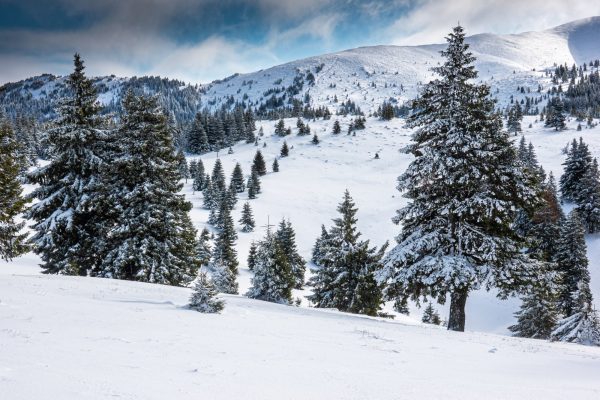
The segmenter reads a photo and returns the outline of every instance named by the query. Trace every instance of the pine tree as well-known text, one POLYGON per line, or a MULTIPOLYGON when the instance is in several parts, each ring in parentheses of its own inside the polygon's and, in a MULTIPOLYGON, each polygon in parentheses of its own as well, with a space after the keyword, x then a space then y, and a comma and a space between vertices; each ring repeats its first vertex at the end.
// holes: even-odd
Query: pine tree
POLYGON ((557 312, 555 304, 554 293, 546 288, 536 288, 533 293, 529 294, 524 297, 520 310, 514 314, 517 319, 517 323, 508 328, 515 336, 538 339, 549 339, 551 333, 555 326, 557 319, 557 312))
POLYGON ((189 308, 204 313, 218 313, 224 309, 224 301, 220 299, 216 298, 217 294, 216 288, 205 272, 201 271, 198 276, 193 288, 193 292, 190 298, 189 308))
POLYGON ((26 242, 27 234, 21 232, 26 222, 16 222, 15 218, 25 210, 28 201, 22 195, 22 187, 19 180, 20 165, 23 158, 19 153, 19 146, 15 139, 14 133, 10 125, 0 116, 0 260, 9 261, 28 251, 28 246, 26 242))
POLYGON ((254 170, 253 169, 248 181, 247 185, 248 189, 248 195, 250 199, 254 199, 258 193, 260 193, 261 189, 260 180, 258 173, 254 170))
POLYGON ((583 282, 588 286, 590 279, 588 269, 588 261, 586 253, 586 245, 584 235, 584 231, 579 214, 574 210, 569 215, 562 225, 560 231, 555 258, 561 277, 558 302, 560 310, 564 316, 569 316, 574 313, 575 303, 574 294, 577 290, 579 282, 583 282))
POLYGON ((236 164, 232 173, 231 179, 231 183, 236 189, 237 193, 241 193, 245 191, 245 185, 244 178, 241 166, 238 162, 236 164))
POLYGON ((273 162, 272 167, 273 172, 279 172, 279 164, 276 158, 275 158, 273 162))
POLYGON ((193 206, 179 193, 183 186, 179 181, 179 167, 166 117, 161 111, 156 97, 136 97, 130 90, 123 100, 124 112, 118 134, 119 143, 106 174, 107 201, 114 213, 114 222, 111 226, 104 244, 104 254, 100 268, 92 272, 98 276, 173 285, 185 285, 193 280, 200 265, 196 255, 196 232, 188 214, 193 206))
POLYGON ((573 294, 573 308, 571 313, 566 315, 566 317, 557 322, 555 329, 551 334, 551 339, 557 341, 571 342, 586 345, 600 346, 600 320, 597 313, 593 308, 593 301, 588 282, 582 281, 578 283, 577 289, 573 294))
POLYGON ((202 154, 207 152, 211 150, 206 132, 203 125, 202 119, 202 115, 199 113, 197 113, 189 131, 187 135, 187 149, 190 153, 195 154, 202 154))
POLYGON ((243 207, 241 216, 240 221, 239 221, 242 227, 242 231, 245 232, 251 232, 254 230, 255 226, 255 222, 253 217, 251 208, 249 202, 245 202, 243 207))
POLYGON ((448 48, 441 52, 446 61, 440 66, 432 69, 441 77, 427 84, 412 105, 413 111, 408 120, 408 126, 419 128, 413 136, 413 144, 406 149, 416 157, 404 174, 398 178, 398 188, 411 202, 397 213, 394 222, 403 224, 401 233, 397 238, 398 245, 386 256, 385 269, 378 279, 389 282, 392 291, 416 299, 433 298, 442 304, 450 293, 450 311, 448 330, 464 331, 465 322, 465 305, 470 291, 482 287, 497 287, 501 296, 523 289, 529 282, 537 265, 519 252, 521 245, 511 229, 516 210, 537 202, 535 190, 528 186, 528 179, 519 165, 507 132, 502 130, 502 124, 487 86, 474 83, 477 73, 472 65, 475 59, 468 50, 463 29, 459 26, 448 36, 448 48))
POLYGON ((246 295, 251 298, 283 304, 290 304, 292 299, 292 290, 294 282, 290 265, 286 256, 283 250, 273 235, 268 230, 266 237, 258 243, 256 254, 255 264, 253 268, 254 274, 251 287, 246 295))
POLYGON ((66 81, 72 95, 64 99, 60 108, 60 118, 55 129, 48 132, 48 141, 53 150, 51 162, 28 175, 30 183, 39 185, 28 198, 39 200, 26 211, 25 217, 35 221, 33 228, 35 232, 32 238, 35 252, 41 256, 43 273, 52 273, 87 275, 91 270, 97 267, 102 259, 102 253, 99 248, 102 244, 99 239, 105 236, 103 230, 106 212, 100 209, 101 204, 95 201, 102 189, 100 170, 104 164, 102 156, 106 148, 106 131, 102 129, 103 122, 99 115, 100 108, 92 82, 84 75, 84 65, 79 55, 75 53, 74 60, 75 68, 66 81))
POLYGON ((248 260, 247 258, 248 269, 252 271, 254 268, 256 264, 257 252, 257 248, 256 244, 253 240, 252 242, 249 251, 248 260))
POLYGON ((314 264, 318 262, 316 261, 321 259, 325 256, 326 252, 326 248, 329 243, 329 235, 324 225, 321 225, 321 233, 320 237, 316 239, 315 244, 313 247, 311 260, 314 264))
POLYGON ((280 153, 281 157, 287 157, 289 154, 289 149, 286 142, 284 140, 284 142, 281 149, 280 153))
POLYGON ((226 181, 224 172, 221 161, 220 159, 217 159, 213 167, 211 176, 211 180, 213 187, 213 189, 218 190, 219 193, 222 193, 226 191, 226 181))
POLYGON ((194 171, 192 175, 193 181, 192 186, 194 191, 202 191, 205 187, 207 183, 208 183, 206 179, 205 170, 202 160, 198 159, 194 171))
POLYGON ((381 267, 381 260, 388 244, 379 249, 375 248, 369 248, 369 241, 358 241, 360 234, 356 228, 356 215, 357 209, 347 190, 342 201, 337 208, 342 217, 333 220, 334 225, 318 245, 320 258, 313 254, 313 258, 319 269, 315 270, 310 282, 315 293, 307 298, 317 307, 330 308, 336 308, 341 311, 371 315, 377 315, 382 301, 381 287, 376 281, 374 275, 381 267))
POLYGON ((547 111, 545 125, 547 127, 552 127, 557 131, 566 129, 565 119, 566 119, 564 112, 564 107, 563 103, 559 97, 553 97, 548 103, 547 107, 547 111))
POLYGON ((316 133, 315 133, 312 138, 311 143, 317 145, 320 143, 319 139, 316 133))
POLYGON ((181 150, 176 153, 176 159, 178 164, 178 168, 180 176, 181 179, 185 179, 186 183, 188 178, 190 178, 190 175, 188 166, 187 161, 183 152, 181 150))
POLYGON ((295 232, 289 220, 282 219, 275 234, 275 239, 283 251, 291 270, 293 280, 294 280, 294 289, 301 289, 304 283, 305 267, 306 262, 300 255, 298 252, 295 237, 295 232))
POLYGON ((205 226, 200 235, 197 243, 196 252, 196 257, 201 267, 202 266, 208 265, 212 257, 212 251, 210 245, 211 234, 205 226))
POLYGON ((336 135, 341 133, 341 128, 340 124, 338 120, 335 120, 333 126, 333 134, 337 134, 336 135))
POLYGON ((600 173, 597 160, 595 158, 583 175, 579 184, 579 191, 576 196, 577 210, 587 231, 592 234, 600 231, 600 173))
POLYGON ((435 309, 433 308, 433 304, 429 301, 428 305, 425 310, 422 317, 422 322, 425 323, 439 325, 441 323, 439 315, 435 309))
POLYGON ((531 218, 530 224, 528 231, 529 240, 527 253, 531 256, 538 260, 549 262, 554 261, 556 252, 558 239, 560 235, 560 226, 564 217, 558 198, 556 184, 551 172, 546 182, 542 185, 541 192, 542 202, 539 208, 535 210, 531 218))
POLYGON ((238 268, 237 253, 235 249, 235 241, 237 237, 235 230, 234 223, 228 207, 222 205, 219 217, 220 221, 220 230, 217 235, 213 251, 213 258, 211 262, 211 268, 213 271, 213 279, 219 291, 224 293, 237 294, 238 290, 238 285, 236 280, 238 273, 238 268))
POLYGON ((579 143, 574 139, 567 154, 567 158, 563 164, 564 166, 564 172, 560 179, 560 185, 562 197, 565 201, 575 202, 582 189, 580 183, 592 163, 592 157, 588 147, 580 137, 579 143))
POLYGON ((275 128, 275 134, 282 137, 285 136, 286 136, 287 133, 285 128, 285 124, 283 119, 280 119, 276 125, 275 128))
POLYGON ((511 107, 508 114, 507 129, 509 133, 513 133, 515 136, 522 131, 521 123, 523 116, 520 110, 520 106, 518 101, 515 106, 511 107))
POLYGON ((266 164, 260 150, 257 150, 257 151, 254 158, 252 167, 252 171, 256 171, 256 173, 260 176, 266 175, 266 164))

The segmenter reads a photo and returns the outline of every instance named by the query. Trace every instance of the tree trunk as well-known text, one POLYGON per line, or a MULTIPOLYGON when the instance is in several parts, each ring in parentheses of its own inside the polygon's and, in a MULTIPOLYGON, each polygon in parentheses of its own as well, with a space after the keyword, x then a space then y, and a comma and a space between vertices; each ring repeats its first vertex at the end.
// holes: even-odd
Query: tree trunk
POLYGON ((463 332, 465 328, 465 308, 466 302, 468 295, 468 290, 467 288, 454 291, 451 295, 451 299, 449 316, 448 325, 448 330, 458 331, 463 332))

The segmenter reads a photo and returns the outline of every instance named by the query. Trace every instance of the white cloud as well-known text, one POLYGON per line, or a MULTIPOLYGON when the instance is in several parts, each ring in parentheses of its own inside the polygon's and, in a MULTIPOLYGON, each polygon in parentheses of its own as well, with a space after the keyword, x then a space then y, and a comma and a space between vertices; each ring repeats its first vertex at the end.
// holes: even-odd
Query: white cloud
POLYGON ((541 30, 574 20, 600 14, 600 2, 584 0, 430 0, 415 0, 411 11, 397 20, 392 26, 386 29, 387 34, 392 37, 393 44, 410 45, 441 42, 450 29, 459 22, 466 28, 468 34, 473 34, 486 32, 501 33, 518 33, 524 31, 541 30))

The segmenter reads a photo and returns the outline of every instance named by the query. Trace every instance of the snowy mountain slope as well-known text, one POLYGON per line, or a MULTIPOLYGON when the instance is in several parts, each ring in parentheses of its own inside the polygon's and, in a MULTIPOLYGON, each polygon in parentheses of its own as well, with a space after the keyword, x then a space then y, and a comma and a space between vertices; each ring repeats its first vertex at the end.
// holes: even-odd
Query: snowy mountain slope
MULTIPOLYGON (((434 77, 429 69, 440 61, 439 51, 444 48, 443 44, 416 46, 380 46, 364 47, 298 60, 256 72, 236 75, 201 86, 186 86, 181 82, 168 80, 147 92, 160 94, 176 101, 163 101, 164 105, 182 122, 189 121, 197 109, 204 107, 218 109, 223 105, 231 107, 236 101, 257 108, 276 102, 280 106, 289 106, 292 98, 315 106, 326 106, 335 112, 342 102, 353 101, 367 114, 376 110, 382 102, 391 100, 400 104, 415 97, 420 85, 434 77)), ((477 59, 476 65, 480 73, 480 79, 489 83, 501 106, 507 104, 511 96, 521 100, 526 94, 517 93, 516 87, 523 87, 535 92, 540 84, 545 91, 550 85, 543 72, 556 64, 579 64, 600 58, 600 17, 592 17, 543 31, 509 35, 480 34, 467 38, 477 59)), ((6 84, 0 88, 0 103, 11 115, 34 102, 35 111, 45 115, 50 114, 58 99, 55 95, 64 78, 45 75, 16 83, 6 84)), ((99 77, 95 80, 100 93, 100 101, 111 109, 117 109, 124 88, 137 83, 134 78, 99 77)))
MULTIPOLYGON (((274 87, 289 87, 294 85, 294 78, 303 76, 304 87, 296 97, 302 100, 306 94, 310 94, 312 106, 323 105, 335 109, 334 95, 340 102, 350 100, 355 102, 366 112, 373 112, 385 99, 394 98, 401 103, 414 97, 421 83, 427 82, 433 76, 429 69, 441 60, 439 52, 445 45, 425 45, 421 46, 381 46, 365 47, 299 60, 254 73, 238 75, 226 80, 205 86, 204 102, 217 105, 225 103, 229 97, 259 105, 273 94, 264 94, 274 87), (315 76, 313 85, 307 78, 308 70, 315 76)), ((517 97, 516 86, 524 86, 536 91, 538 84, 547 84, 543 71, 555 64, 580 64, 600 57, 600 45, 597 40, 600 29, 600 17, 593 17, 539 32, 530 32, 512 35, 478 34, 467 39, 477 60, 476 66, 480 73, 480 79, 491 84, 501 104, 505 104, 512 94, 517 97)))
POLYGON ((13 274, 0 270, 0 398, 15 400, 43 399, 84 400, 116 398, 125 399, 261 399, 301 399, 461 399, 597 399, 600 395, 600 348, 505 337, 488 334, 449 332, 438 327, 350 315, 331 311, 282 306, 235 296, 224 296, 228 305, 221 315, 199 313, 184 308, 190 293, 189 289, 133 282, 73 277, 13 274))

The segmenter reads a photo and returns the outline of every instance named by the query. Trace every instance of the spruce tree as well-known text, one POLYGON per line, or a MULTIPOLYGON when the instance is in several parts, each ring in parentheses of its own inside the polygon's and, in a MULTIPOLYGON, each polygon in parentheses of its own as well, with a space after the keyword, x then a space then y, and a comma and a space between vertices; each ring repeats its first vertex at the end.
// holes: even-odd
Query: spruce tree
POLYGON ((273 172, 279 172, 279 164, 276 158, 275 158, 273 162, 272 167, 273 172))
POLYGON ((212 251, 210 245, 211 234, 205 226, 202 231, 198 239, 196 250, 196 257, 201 267, 202 266, 208 265, 212 257, 212 251))
POLYGON ((556 132, 557 131, 566 129, 565 119, 566 119, 564 112, 564 107, 563 103, 559 97, 553 97, 548 103, 546 117, 545 126, 554 128, 556 132))
POLYGON ((439 315, 435 309, 433 308, 433 304, 429 301, 428 305, 424 311, 422 318, 422 322, 425 323, 439 325, 441 323, 439 315))
POLYGON ((586 345, 600 346, 600 320, 596 311, 593 307, 593 301, 591 292, 589 287, 589 283, 585 281, 578 282, 577 290, 573 293, 572 310, 570 314, 568 314, 562 319, 558 321, 555 328, 551 334, 551 339, 557 341, 571 342, 586 345))
POLYGON ((579 282, 583 282, 588 286, 590 279, 588 269, 588 261, 586 252, 585 233, 579 214, 574 210, 568 216, 561 227, 555 258, 559 272, 561 276, 558 303, 560 312, 566 316, 572 315, 576 306, 575 301, 574 294, 577 290, 579 282))
POLYGON ((247 262, 248 269, 252 271, 254 268, 256 264, 257 252, 257 248, 256 244, 253 240, 250 246, 247 262))
POLYGON ((185 180, 187 184, 187 179, 190 178, 190 175, 188 166, 187 161, 183 152, 181 150, 176 153, 176 159, 178 164, 178 168, 180 176, 180 178, 185 180))
POLYGON ((235 241, 237 237, 235 230, 234 223, 228 207, 222 205, 219 217, 221 226, 216 238, 213 253, 213 258, 211 262, 211 268, 213 272, 213 279, 215 284, 220 292, 232 294, 237 294, 238 290, 238 285, 236 280, 238 273, 238 268, 237 253, 235 249, 235 241))
POLYGON ((283 119, 280 119, 276 125, 275 128, 275 134, 282 137, 285 136, 286 136, 287 133, 285 128, 285 124, 283 119))
POLYGON ((294 281, 290 265, 284 251, 269 230, 266 237, 258 243, 256 254, 255 263, 253 269, 254 275, 250 289, 246 295, 251 298, 256 299, 283 304, 290 304, 292 299, 292 289, 294 285, 294 281))
POLYGON ((160 109, 156 97, 137 97, 130 90, 122 101, 124 111, 118 133, 119 143, 106 174, 107 202, 114 211, 113 221, 104 244, 104 255, 100 268, 94 272, 97 276, 173 285, 186 285, 194 279, 200 265, 196 255, 196 232, 188 214, 193 206, 179 193, 183 186, 179 181, 178 163, 166 117, 160 109))
POLYGON ((204 166, 202 160, 198 159, 195 165, 194 171, 192 175, 193 181, 192 186, 194 191, 202 191, 207 184, 204 166))
POLYGON ((251 232, 254 230, 255 226, 255 222, 253 217, 251 208, 249 202, 245 202, 243 207, 241 216, 240 221, 239 221, 242 227, 241 230, 244 232, 251 232))
POLYGON ((340 120, 336 120, 333 125, 333 134, 337 134, 336 135, 341 133, 341 127, 339 121, 340 120))
POLYGON ((579 194, 582 189, 581 185, 581 181, 592 163, 592 157, 588 147, 580 137, 579 142, 574 139, 568 151, 566 161, 563 163, 564 167, 564 172, 560 179, 560 187, 563 201, 575 202, 579 194))
POLYGON ((252 171, 256 171, 256 173, 260 176, 266 175, 266 164, 262 154, 259 149, 257 151, 254 158, 252 167, 252 171))
POLYGON ((336 308, 341 311, 371 315, 377 315, 382 301, 381 286, 376 282, 374 274, 381 269, 381 260, 388 244, 378 250, 374 247, 369 249, 369 241, 359 241, 360 234, 356 228, 356 217, 357 209, 347 190, 337 209, 341 217, 333 220, 334 226, 327 232, 325 240, 320 242, 318 246, 320 257, 313 256, 315 264, 319 267, 309 281, 313 288, 314 293, 307 298, 317 307, 330 308, 336 308))
POLYGON ((507 128, 508 132, 516 135, 522 131, 521 124, 522 117, 522 113, 520 113, 520 107, 518 102, 516 105, 510 108, 508 115, 507 128))
POLYGON ((416 157, 398 180, 398 189, 410 200, 409 204, 398 211, 394 221, 402 224, 402 230, 397 239, 398 244, 386 257, 386 268, 380 276, 381 281, 389 282, 392 291, 417 300, 431 298, 443 303, 450 294, 449 330, 463 331, 465 326, 465 306, 470 291, 482 287, 497 287, 501 296, 521 290, 532 281, 537 263, 531 261, 520 252, 521 243, 512 230, 515 211, 537 202, 535 190, 529 187, 527 177, 519 166, 514 148, 491 99, 489 86, 474 83, 477 73, 473 65, 475 59, 468 49, 463 28, 458 25, 447 38, 448 47, 440 53, 446 59, 442 65, 433 69, 440 77, 427 84, 412 105, 414 111, 408 119, 408 126, 419 129, 413 134, 413 143, 406 149, 416 157))
POLYGON ((287 145, 287 141, 286 143, 285 140, 280 151, 281 158, 282 157, 287 157, 289 154, 289 149, 287 145))
POLYGON ((39 200, 27 210, 24 217, 36 221, 32 228, 35 232, 32 238, 35 252, 41 256, 43 273, 87 275, 90 271, 98 266, 102 259, 101 238, 105 237, 104 229, 106 217, 106 212, 96 200, 102 189, 101 168, 103 168, 103 154, 106 149, 107 132, 103 129, 103 122, 99 115, 100 107, 97 101, 97 95, 92 83, 84 74, 84 65, 79 54, 74 55, 74 72, 65 80, 71 94, 62 101, 59 111, 60 117, 56 128, 48 132, 48 141, 52 149, 52 158, 49 164, 43 166, 28 175, 30 183, 38 185, 28 198, 39 200))
POLYGON ((22 188, 19 178, 20 167, 23 157, 19 153, 19 146, 15 139, 13 130, 6 120, 0 115, 0 259, 10 261, 29 250, 26 242, 27 234, 21 232, 26 222, 19 222, 15 221, 16 217, 25 211, 27 201, 22 195, 22 188))
POLYGON ((222 193, 226 191, 226 181, 224 172, 221 161, 220 159, 217 159, 213 167, 211 176, 211 180, 213 187, 213 189, 218 190, 219 193, 222 193))
POLYGON ((198 275, 197 280, 195 281, 192 294, 190 298, 189 308, 204 313, 218 313, 224 309, 224 301, 217 298, 217 292, 213 283, 205 272, 201 271, 198 275))
POLYGON ((293 280, 294 280, 294 288, 301 289, 304 283, 305 267, 306 262, 300 255, 298 252, 295 237, 295 232, 289 220, 282 219, 275 234, 275 238, 282 250, 290 266, 293 280))
POLYGON ((202 154, 207 152, 211 150, 206 132, 203 125, 202 119, 202 115, 199 113, 197 113, 192 124, 190 129, 187 135, 187 149, 190 153, 195 154, 202 154))
POLYGON ((320 141, 316 133, 315 133, 312 138, 311 143, 317 145, 321 142, 320 141))
POLYGON ((594 159, 592 163, 588 167, 581 179, 579 185, 579 191, 576 196, 577 210, 588 233, 595 233, 600 232, 600 174, 597 159, 594 159))
POLYGON ((231 179, 231 183, 236 189, 237 193, 241 193, 245 191, 245 185, 244 178, 241 166, 238 162, 236 164, 232 173, 231 179))
POLYGON ((557 312, 555 302, 554 293, 546 287, 538 287, 531 293, 524 297, 519 311, 514 314, 517 319, 517 323, 508 328, 515 336, 520 337, 539 339, 549 339, 557 320, 557 312))

